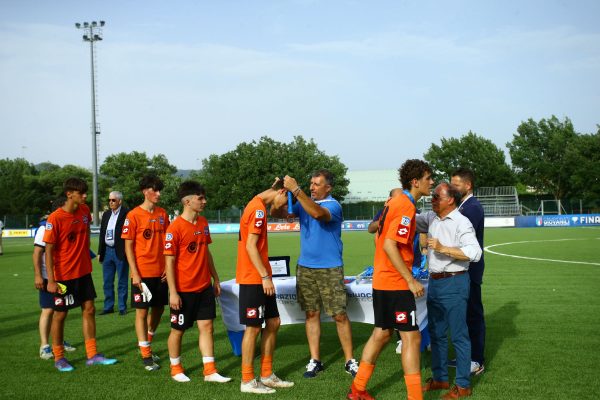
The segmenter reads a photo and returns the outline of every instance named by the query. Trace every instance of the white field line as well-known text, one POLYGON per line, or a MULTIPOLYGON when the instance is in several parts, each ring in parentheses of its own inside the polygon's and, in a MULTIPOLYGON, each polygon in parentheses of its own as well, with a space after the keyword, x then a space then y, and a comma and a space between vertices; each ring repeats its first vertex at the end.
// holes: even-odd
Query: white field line
MULTIPOLYGON (((564 241, 585 240, 587 239, 577 239, 572 238, 568 239, 541 240, 510 242, 496 244, 484 247, 484 250, 489 253, 501 256, 523 259, 532 260, 552 262, 565 263, 573 264, 596 265, 600 266, 600 263, 586 262, 575 261, 567 260, 561 260, 541 258, 521 256, 503 253, 491 250, 490 249, 495 247, 515 244, 530 243, 555 242, 564 241)), ((594 240, 599 240, 600 238, 595 238, 594 240)))

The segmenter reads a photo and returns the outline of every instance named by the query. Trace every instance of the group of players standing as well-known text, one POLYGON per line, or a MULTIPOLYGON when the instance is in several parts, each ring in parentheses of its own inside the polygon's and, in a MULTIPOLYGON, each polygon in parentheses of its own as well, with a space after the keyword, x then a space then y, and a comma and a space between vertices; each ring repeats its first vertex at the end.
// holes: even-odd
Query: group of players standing
MULTIPOLYGON (((403 193, 388 201, 380 220, 376 243, 373 283, 374 330, 364 348, 360 366, 353 357, 351 326, 346 311, 341 233, 342 207, 331 195, 333 176, 328 170, 317 170, 310 179, 310 196, 304 192, 293 177, 276 178, 272 186, 254 197, 247 205, 241 218, 237 254, 236 282, 240 285, 239 308, 240 323, 246 326, 242 344, 241 392, 274 393, 276 388, 292 387, 294 383, 283 380, 273 373, 273 359, 277 333, 280 324, 271 269, 268 261, 267 206, 274 217, 297 217, 300 221, 301 252, 297 268, 297 284, 298 300, 306 314, 306 332, 311 356, 303 377, 312 378, 325 369, 320 360, 320 314, 322 310, 334 319, 346 361, 344 370, 354 377, 348 399, 372 399, 365 388, 373 373, 379 354, 396 329, 402 338, 402 365, 409 399, 422 399, 420 364, 420 335, 417 323, 415 298, 425 295, 424 287, 412 276, 413 242, 416 231, 416 202, 423 196, 429 196, 433 183, 430 166, 420 160, 407 160, 399 170, 403 193), (255 378, 253 364, 256 341, 260 333, 260 380, 255 378), (288 192, 296 199, 290 211, 287 205, 288 192)), ((131 273, 132 307, 136 309, 135 328, 144 368, 153 371, 159 369, 158 358, 151 350, 152 337, 158 325, 165 305, 169 304, 171 327, 168 343, 172 379, 179 382, 190 381, 179 359, 183 332, 197 322, 205 381, 224 383, 232 379, 220 375, 215 364, 213 340, 213 321, 216 316, 215 298, 221 291, 219 278, 208 245, 212 242, 207 221, 201 214, 206 205, 206 192, 198 182, 184 181, 177 190, 184 211, 171 224, 164 209, 157 205, 163 185, 159 178, 148 175, 139 182, 145 202, 128 213, 121 232, 131 273)), ((65 203, 49 216, 44 237, 48 275, 46 290, 54 296, 54 318, 52 322, 52 349, 58 371, 74 370, 64 356, 63 331, 68 309, 81 306, 83 313, 83 329, 88 365, 116 363, 116 359, 106 357, 96 350, 94 299, 96 295, 91 277, 89 246, 90 212, 85 204, 87 184, 78 178, 70 178, 64 184, 65 203)))

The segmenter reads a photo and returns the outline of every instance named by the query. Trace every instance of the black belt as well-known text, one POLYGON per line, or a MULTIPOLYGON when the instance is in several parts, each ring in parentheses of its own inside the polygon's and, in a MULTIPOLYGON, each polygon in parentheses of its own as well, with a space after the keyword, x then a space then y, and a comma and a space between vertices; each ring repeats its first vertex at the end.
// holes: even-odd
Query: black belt
POLYGON ((467 272, 468 271, 462 270, 464 271, 451 272, 431 273, 430 274, 430 278, 432 279, 437 280, 454 276, 463 274, 467 272))

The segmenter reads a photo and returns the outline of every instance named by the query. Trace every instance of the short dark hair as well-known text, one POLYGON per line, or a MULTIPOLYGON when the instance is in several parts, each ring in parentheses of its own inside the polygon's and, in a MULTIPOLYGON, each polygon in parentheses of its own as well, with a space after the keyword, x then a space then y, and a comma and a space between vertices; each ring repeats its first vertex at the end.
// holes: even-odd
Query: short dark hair
POLYGON ((87 193, 88 188, 87 183, 83 180, 79 178, 75 177, 71 177, 66 180, 65 181, 63 185, 63 194, 66 195, 68 191, 69 192, 77 191, 83 194, 87 193))
POLYGON ((284 178, 280 177, 278 177, 278 179, 272 184, 271 189, 275 190, 279 190, 283 189, 284 185, 284 178))
POLYGON ((464 181, 467 181, 471 183, 471 186, 473 190, 475 186, 475 177, 474 173, 471 169, 464 167, 460 167, 451 174, 451 177, 458 176, 464 181))
POLYGON ((205 188, 199 183, 195 181, 189 180, 190 181, 185 181, 181 183, 177 191, 178 197, 181 200, 186 197, 192 195, 206 195, 205 188))
POLYGON ((405 161, 402 165, 398 170, 399 174, 399 179, 401 183, 403 189, 410 190, 411 188, 411 181, 414 179, 420 180, 427 172, 432 173, 432 169, 427 162, 417 159, 410 159, 405 161))
POLYGON ((326 169, 320 169, 315 171, 314 171, 311 176, 316 177, 323 176, 324 179, 327 185, 334 186, 334 177, 333 173, 326 169))
POLYGON ((156 191, 160 191, 164 188, 164 184, 163 182, 158 176, 154 175, 147 175, 143 177, 142 177, 139 182, 139 186, 140 190, 148 189, 152 189, 156 191))
POLYGON ((459 191, 457 187, 447 182, 443 182, 440 184, 445 186, 448 197, 454 198, 454 202, 457 207, 459 206, 462 199, 462 195, 460 191, 459 191))

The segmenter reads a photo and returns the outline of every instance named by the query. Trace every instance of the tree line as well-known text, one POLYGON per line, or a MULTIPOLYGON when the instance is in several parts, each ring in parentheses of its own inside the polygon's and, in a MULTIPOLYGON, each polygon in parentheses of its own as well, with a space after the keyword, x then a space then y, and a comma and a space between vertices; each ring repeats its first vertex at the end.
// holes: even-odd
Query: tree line
MULTIPOLYGON (((332 196, 342 201, 348 192, 347 168, 336 155, 331 156, 320 150, 315 142, 296 135, 290 143, 279 142, 269 137, 263 137, 256 141, 240 143, 235 149, 220 155, 214 154, 203 160, 201 169, 184 178, 163 154, 148 156, 145 152, 117 153, 108 156, 99 169, 99 192, 101 209, 111 190, 123 192, 125 203, 132 207, 142 202, 142 196, 138 189, 138 181, 145 174, 155 174, 165 182, 160 204, 170 213, 180 208, 175 189, 183 179, 197 179, 206 187, 210 202, 208 207, 213 210, 244 206, 253 195, 263 190, 271 184, 275 175, 282 176, 288 174, 295 177, 307 192, 311 172, 320 168, 327 168, 337 176, 332 196)), ((563 120, 553 117, 536 121, 530 119, 521 123, 511 141, 506 144, 513 165, 507 163, 504 152, 490 140, 470 131, 459 138, 443 138, 440 144, 432 144, 422 157, 431 164, 437 179, 447 179, 452 171, 460 166, 472 168, 477 178, 477 186, 519 186, 540 194, 551 194, 557 199, 572 196, 588 200, 600 200, 600 125, 597 133, 576 133, 569 117, 563 120)), ((48 162, 35 165, 22 158, 0 160, 0 215, 39 215, 48 212, 52 201, 61 193, 63 180, 76 175, 92 184, 91 172, 81 167, 72 165, 61 166, 48 162)), ((90 204, 92 192, 88 194, 90 204)))

